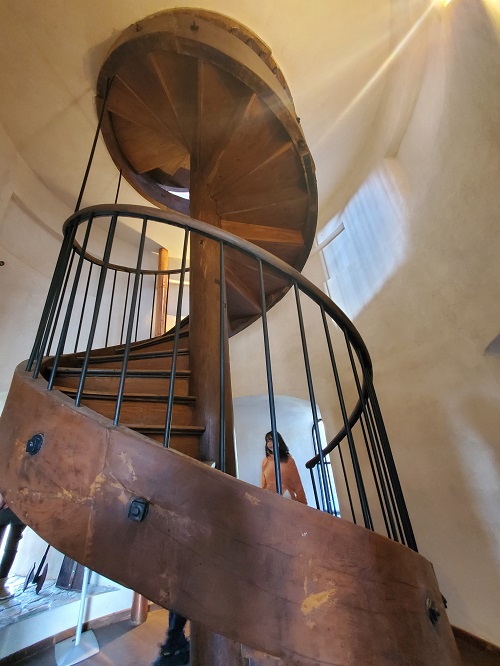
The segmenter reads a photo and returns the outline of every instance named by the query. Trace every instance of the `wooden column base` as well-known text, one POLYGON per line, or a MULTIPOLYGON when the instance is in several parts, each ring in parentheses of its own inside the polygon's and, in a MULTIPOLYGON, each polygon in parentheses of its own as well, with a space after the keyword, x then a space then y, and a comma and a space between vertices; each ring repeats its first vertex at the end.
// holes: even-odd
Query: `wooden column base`
POLYGON ((242 648, 241 644, 208 630, 203 624, 191 622, 190 637, 191 648, 190 651, 190 666, 244 666, 246 662, 242 655, 242 648))
POLYGON ((130 621, 133 626, 137 626, 143 624, 146 620, 148 615, 149 609, 149 602, 147 598, 141 595, 136 592, 134 592, 130 616, 130 621))

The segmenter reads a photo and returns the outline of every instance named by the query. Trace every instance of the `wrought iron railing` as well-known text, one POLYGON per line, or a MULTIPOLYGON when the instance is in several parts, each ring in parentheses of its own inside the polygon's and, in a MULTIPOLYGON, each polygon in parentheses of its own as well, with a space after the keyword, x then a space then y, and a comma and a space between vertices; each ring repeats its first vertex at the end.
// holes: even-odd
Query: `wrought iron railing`
MULTIPOLYGON (((255 287, 262 329, 263 361, 269 404, 270 429, 276 443, 278 428, 275 400, 275 376, 268 310, 287 291, 297 319, 297 335, 304 365, 304 386, 311 408, 311 426, 317 454, 305 465, 310 469, 318 508, 338 516, 338 505, 334 502, 329 466, 333 470, 343 516, 416 549, 416 544, 374 387, 371 359, 362 338, 350 320, 324 293, 287 264, 261 248, 222 230, 184 216, 141 207, 114 204, 98 206, 81 210, 68 219, 64 227, 64 238, 27 369, 37 378, 45 358, 50 354, 48 388, 53 387, 59 361, 63 354, 79 352, 82 361, 80 377, 75 403, 80 404, 92 351, 114 345, 122 346, 122 364, 116 396, 115 425, 119 424, 129 355, 135 343, 153 336, 156 282, 162 274, 179 280, 172 324, 173 348, 165 426, 164 445, 169 446, 176 367, 186 290, 188 245, 192 236, 202 236, 218 243, 220 254, 220 301, 212 305, 220 311, 220 421, 225 422, 225 368, 226 266, 229 254, 233 267, 238 256, 256 278, 255 287), (163 272, 144 266, 148 232, 154 224, 177 229, 183 234, 181 267, 173 271, 163 272), (140 231, 135 266, 118 265, 111 262, 120 225, 131 220, 139 221, 140 231), (322 405, 335 418, 330 418, 330 445, 321 449, 319 394, 322 405), (102 252, 89 254, 88 245, 93 226, 105 223, 106 231, 102 252), (321 391, 317 391, 318 349, 322 344, 325 352, 320 355, 321 391), (307 332, 310 316, 316 317, 313 339, 307 332), (325 394, 325 374, 330 377, 330 390, 325 394), (89 304, 89 293, 92 289, 93 308, 89 304), (77 244, 77 234, 84 237, 77 244)), ((274 446, 277 492, 282 493, 278 447, 274 446)), ((219 467, 224 471, 225 427, 221 425, 219 467)))

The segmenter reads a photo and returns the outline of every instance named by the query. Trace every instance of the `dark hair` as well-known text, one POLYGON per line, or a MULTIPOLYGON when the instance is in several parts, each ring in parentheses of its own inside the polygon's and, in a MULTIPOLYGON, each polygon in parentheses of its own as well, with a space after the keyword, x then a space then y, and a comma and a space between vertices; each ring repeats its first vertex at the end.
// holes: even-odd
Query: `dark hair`
MULTIPOLYGON (((279 456, 281 460, 286 460, 290 455, 289 449, 279 432, 276 432, 276 435, 278 443, 279 452, 279 456)), ((265 436, 266 442, 269 438, 273 442, 273 432, 268 432, 265 436)), ((268 449, 267 445, 266 443, 265 449, 266 457, 272 454, 268 449)))

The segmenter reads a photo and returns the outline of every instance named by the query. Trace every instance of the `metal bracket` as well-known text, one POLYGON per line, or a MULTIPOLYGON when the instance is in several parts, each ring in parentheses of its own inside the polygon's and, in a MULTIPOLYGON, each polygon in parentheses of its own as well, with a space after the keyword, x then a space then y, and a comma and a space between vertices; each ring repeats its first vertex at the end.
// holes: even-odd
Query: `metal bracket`
POLYGON ((142 498, 134 498, 129 506, 128 517, 129 519, 135 522, 142 522, 146 518, 149 508, 149 503, 146 499, 142 498))

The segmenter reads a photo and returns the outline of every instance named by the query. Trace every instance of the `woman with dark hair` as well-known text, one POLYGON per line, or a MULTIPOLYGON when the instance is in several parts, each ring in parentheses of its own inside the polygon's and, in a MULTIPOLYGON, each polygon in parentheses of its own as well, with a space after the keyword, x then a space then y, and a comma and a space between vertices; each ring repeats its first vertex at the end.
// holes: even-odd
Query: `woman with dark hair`
MULTIPOLYGON (((307 505, 307 502, 296 464, 290 453, 288 448, 280 433, 276 433, 279 452, 282 490, 282 494, 302 503, 307 505)), ((265 457, 262 464, 262 478, 261 487, 276 492, 276 485, 273 438, 272 432, 268 432, 265 437, 265 457)))

